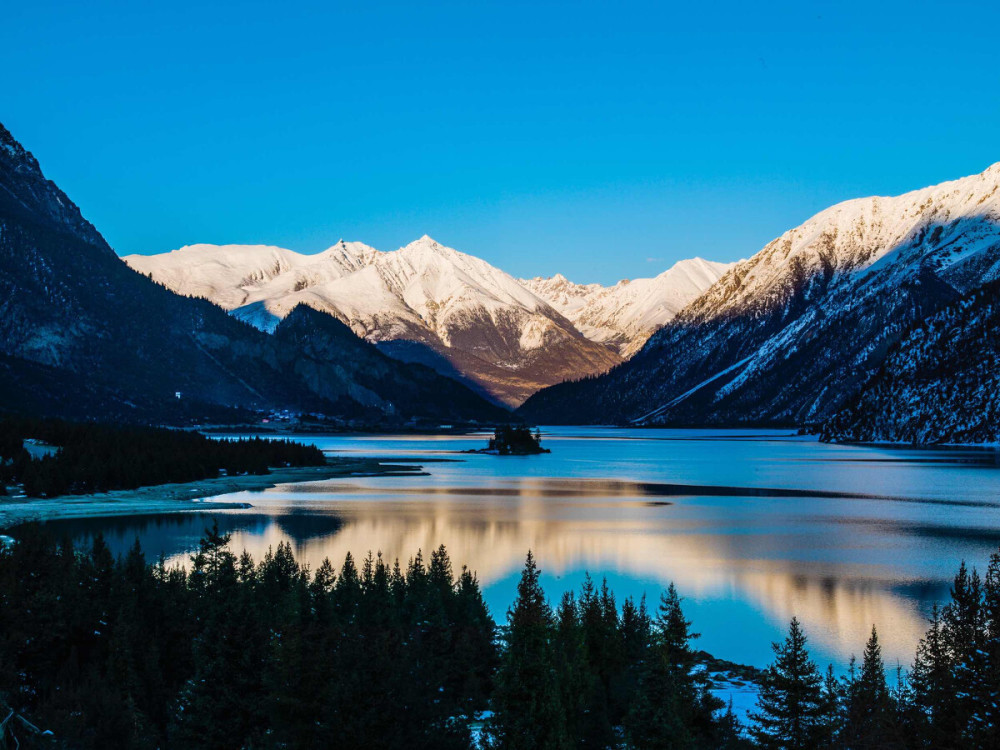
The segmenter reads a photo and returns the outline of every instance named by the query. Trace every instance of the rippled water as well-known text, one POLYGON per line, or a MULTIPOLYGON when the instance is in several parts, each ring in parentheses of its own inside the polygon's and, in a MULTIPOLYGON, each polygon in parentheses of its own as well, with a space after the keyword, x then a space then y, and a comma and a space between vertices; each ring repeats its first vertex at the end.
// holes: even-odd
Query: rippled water
MULTIPOLYGON (((339 479, 229 495, 221 499, 251 504, 252 508, 211 513, 233 536, 232 545, 258 557, 281 540, 290 541, 298 556, 316 566, 325 556, 339 564, 348 550, 359 557, 371 550, 402 559, 445 543, 457 567, 464 563, 477 572, 493 614, 501 620, 512 598, 526 550, 535 551, 552 602, 568 587, 578 588, 586 572, 607 579, 618 595, 647 595, 653 604, 667 582, 676 582, 700 638, 698 645, 720 657, 763 666, 771 659, 770 642, 779 638, 793 613, 804 623, 816 659, 843 667, 851 653, 860 653, 872 623, 878 625, 888 663, 909 665, 931 604, 946 597, 951 578, 961 558, 982 568, 1000 542, 1000 465, 996 451, 973 449, 923 450, 825 445, 784 431, 624 430, 597 428, 557 428, 544 431, 550 455, 505 458, 455 453, 484 443, 484 437, 402 436, 304 436, 332 454, 452 460, 423 464, 429 475, 339 479)), ((187 513, 155 517, 62 522, 69 532, 84 535, 100 530, 121 550, 138 536, 149 553, 184 562, 209 518, 187 513)))

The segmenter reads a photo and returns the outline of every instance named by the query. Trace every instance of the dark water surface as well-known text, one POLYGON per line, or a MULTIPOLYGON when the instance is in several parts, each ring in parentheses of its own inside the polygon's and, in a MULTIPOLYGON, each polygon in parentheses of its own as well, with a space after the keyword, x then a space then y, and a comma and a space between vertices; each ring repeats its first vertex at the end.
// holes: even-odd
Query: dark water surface
POLYGON ((529 458, 455 454, 484 443, 484 437, 404 436, 302 436, 334 455, 452 459, 424 464, 430 476, 387 476, 285 485, 263 492, 242 492, 220 498, 253 505, 248 509, 197 514, 55 522, 64 532, 84 537, 101 530, 118 551, 139 538, 151 558, 162 552, 169 560, 183 563, 212 516, 233 535, 232 546, 259 557, 280 541, 290 541, 298 557, 315 566, 327 556, 338 566, 348 551, 361 558, 370 550, 403 559, 445 543, 457 568, 464 563, 477 572, 494 617, 504 618, 527 549, 535 551, 552 602, 568 587, 578 588, 586 572, 607 579, 619 596, 647 594, 652 605, 667 582, 676 582, 703 648, 720 657, 762 666, 770 660, 770 642, 779 638, 793 613, 803 622, 817 659, 843 667, 851 653, 860 653, 872 623, 879 627, 887 663, 909 665, 931 604, 946 597, 951 577, 962 558, 982 569, 1000 542, 1000 453, 981 449, 918 450, 894 448, 832 446, 775 430, 628 430, 597 428, 556 428, 545 431, 544 443, 553 453, 529 458))

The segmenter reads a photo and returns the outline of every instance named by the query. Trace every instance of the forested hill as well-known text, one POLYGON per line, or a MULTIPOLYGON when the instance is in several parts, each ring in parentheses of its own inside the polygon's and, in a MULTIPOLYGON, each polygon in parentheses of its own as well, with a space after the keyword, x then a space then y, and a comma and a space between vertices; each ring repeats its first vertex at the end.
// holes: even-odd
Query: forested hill
POLYGON ((1000 284, 994 281, 926 319, 911 329, 890 352, 881 368, 851 403, 822 426, 822 439, 836 441, 932 443, 995 443, 1000 441, 1000 284))
MULTIPOLYGON (((490 419, 496 412, 492 405, 471 392, 456 401, 457 409, 407 398, 388 400, 369 392, 361 399, 354 397, 365 390, 364 378, 338 366, 338 357, 314 360, 308 352, 283 348, 279 341, 230 316, 208 301, 181 297, 127 267, 63 192, 44 177, 36 159, 0 124, 0 298, 4 303, 0 322, 0 409, 91 418, 171 420, 179 415, 176 392, 190 403, 206 404, 203 414, 219 407, 262 410, 283 409, 390 422, 413 417, 437 418, 460 411, 464 419, 490 419), (285 367, 286 362, 302 358, 311 366, 314 378, 323 380, 322 394, 285 367)), ((405 366, 393 372, 401 393, 416 390, 405 366)))

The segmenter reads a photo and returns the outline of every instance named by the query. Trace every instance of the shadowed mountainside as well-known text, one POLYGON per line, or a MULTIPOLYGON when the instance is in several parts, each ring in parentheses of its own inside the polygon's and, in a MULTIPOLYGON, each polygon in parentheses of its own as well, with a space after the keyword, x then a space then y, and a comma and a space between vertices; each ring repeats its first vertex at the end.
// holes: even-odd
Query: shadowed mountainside
POLYGON ((865 442, 901 442, 918 444, 949 443, 1000 443, 1000 282, 992 282, 945 307, 913 327, 889 353, 880 369, 849 404, 822 426, 823 440, 865 442))

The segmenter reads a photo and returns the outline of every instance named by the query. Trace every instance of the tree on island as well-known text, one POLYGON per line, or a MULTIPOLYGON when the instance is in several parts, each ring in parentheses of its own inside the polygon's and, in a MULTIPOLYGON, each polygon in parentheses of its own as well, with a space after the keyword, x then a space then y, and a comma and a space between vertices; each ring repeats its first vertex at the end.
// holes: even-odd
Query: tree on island
POLYGON ((545 453, 550 452, 540 446, 541 434, 537 427, 533 433, 530 428, 525 425, 508 425, 496 426, 493 437, 489 441, 487 452, 495 452, 499 455, 521 455, 545 453))

